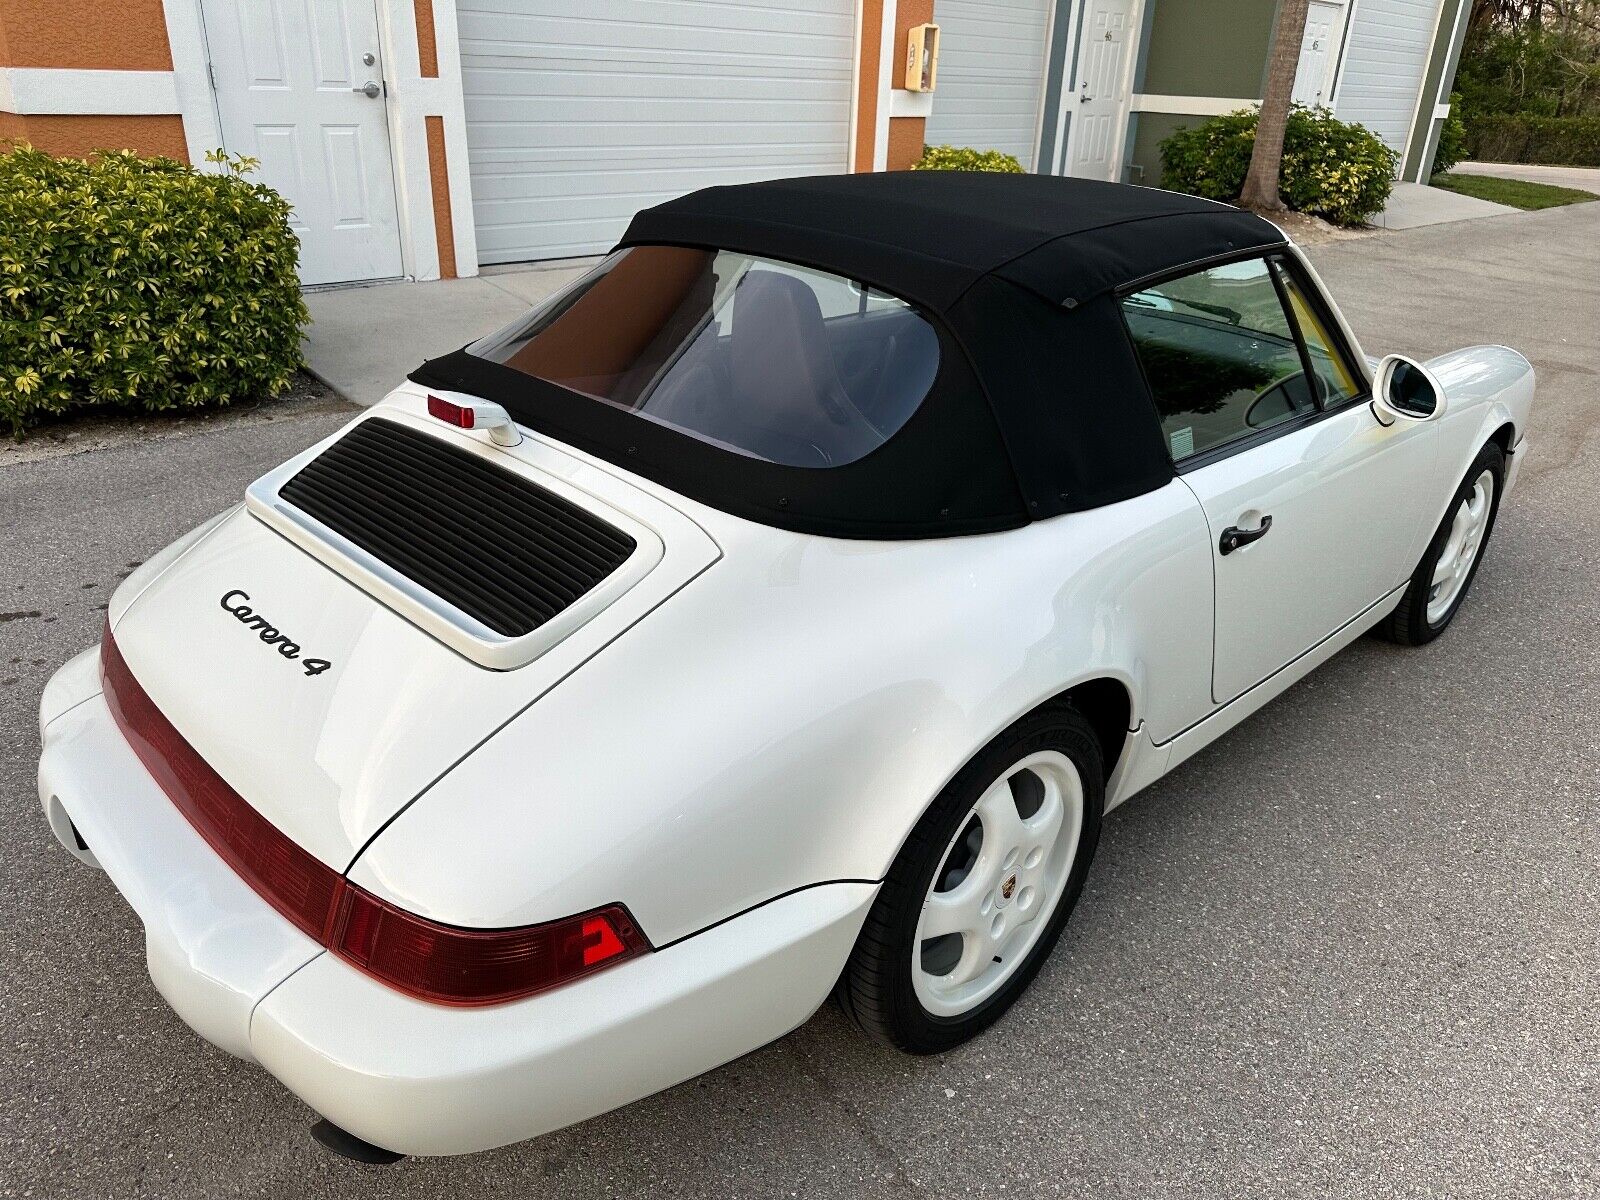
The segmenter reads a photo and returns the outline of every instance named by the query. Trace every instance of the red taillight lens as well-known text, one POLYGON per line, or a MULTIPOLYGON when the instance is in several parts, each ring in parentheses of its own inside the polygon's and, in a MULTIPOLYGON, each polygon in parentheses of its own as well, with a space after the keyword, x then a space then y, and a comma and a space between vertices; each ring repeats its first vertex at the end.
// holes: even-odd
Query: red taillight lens
POLYGON ((107 626, 102 642, 101 669, 106 701, 122 732, 144 765, 183 815, 222 859, 296 927, 318 942, 325 942, 329 919, 344 878, 299 847, 252 809, 194 750, 164 716, 133 677, 107 626))
POLYGON ((107 626, 102 644, 101 669, 108 707, 136 754, 185 818, 241 878, 296 927, 365 972, 406 994, 445 1005, 488 1005, 520 998, 563 984, 650 950, 649 944, 621 904, 543 925, 499 930, 468 929, 440 924, 401 910, 358 887, 299 847, 262 817, 208 765, 157 708, 129 670, 107 626))
POLYGON ((647 949, 644 940, 621 906, 610 906, 593 913, 537 926, 500 930, 472 930, 437 924, 405 912, 355 887, 347 888, 332 944, 336 953, 407 994, 446 1004, 489 1004, 539 992, 583 976, 647 949))
POLYGON ((433 417, 460 428, 471 429, 475 427, 475 415, 471 409, 451 403, 437 396, 429 395, 427 401, 428 412, 433 417))

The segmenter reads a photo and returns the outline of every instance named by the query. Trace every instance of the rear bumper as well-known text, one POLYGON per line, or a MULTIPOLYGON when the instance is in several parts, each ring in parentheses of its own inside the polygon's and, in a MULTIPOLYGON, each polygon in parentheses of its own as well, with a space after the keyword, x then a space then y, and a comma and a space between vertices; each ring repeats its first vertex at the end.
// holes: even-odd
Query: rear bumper
POLYGON ((47 690, 41 716, 46 725, 38 779, 41 802, 57 839, 80 859, 104 869, 145 926, 148 970, 159 991, 183 1020, 212 1043, 240 1057, 250 1058, 249 1027, 253 1009, 272 987, 323 951, 321 947, 283 920, 216 855, 156 785, 117 728, 99 688, 96 651, 88 651, 66 664, 47 690), (74 692, 91 685, 94 694, 73 703, 74 692), (73 835, 74 828, 89 848, 81 852, 73 835))
POLYGON ((624 1105, 748 1053, 799 1026, 822 1004, 837 978, 878 888, 873 884, 837 882, 797 892, 669 948, 637 958, 568 987, 513 1004, 481 1009, 442 1008, 404 997, 327 954, 319 957, 270 994, 256 1010, 251 1044, 256 1058, 314 1109, 367 1141, 403 1153, 429 1155, 471 1152, 524 1140, 624 1105))
POLYGON ((412 1000, 355 970, 292 927, 216 856, 156 785, 119 732, 100 692, 93 650, 65 665, 47 689, 41 712, 44 740, 39 776, 41 802, 59 841, 78 858, 104 869, 145 925, 149 972, 159 990, 186 1024, 223 1049, 261 1064, 322 1115, 374 1144, 407 1154, 467 1153, 537 1136, 671 1086, 769 1042, 805 1021, 831 990, 878 888, 870 883, 829 883, 791 894, 680 943, 541 996, 486 1009, 449 1008, 412 1000))

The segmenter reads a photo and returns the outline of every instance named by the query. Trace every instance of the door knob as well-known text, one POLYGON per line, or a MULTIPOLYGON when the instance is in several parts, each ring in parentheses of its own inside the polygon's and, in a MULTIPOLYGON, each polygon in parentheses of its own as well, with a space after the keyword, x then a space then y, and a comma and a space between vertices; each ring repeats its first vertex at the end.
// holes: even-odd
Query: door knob
POLYGON ((365 84, 352 88, 352 91, 361 93, 370 98, 377 98, 380 94, 381 89, 380 84, 375 81, 369 80, 365 84))

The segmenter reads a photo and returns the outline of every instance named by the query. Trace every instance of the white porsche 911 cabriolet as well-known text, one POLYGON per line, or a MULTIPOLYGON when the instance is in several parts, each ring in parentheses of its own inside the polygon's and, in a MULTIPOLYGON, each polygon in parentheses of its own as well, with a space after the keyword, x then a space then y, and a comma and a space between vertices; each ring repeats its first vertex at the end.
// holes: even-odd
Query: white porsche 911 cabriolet
POLYGON ((259 1063, 325 1117, 321 1137, 354 1155, 464 1153, 528 1138, 629 1102, 752 1050, 801 1024, 831 992, 865 1032, 914 1054, 954 1047, 999 1018, 1038 973, 1078 899, 1108 810, 1161 776, 1369 629, 1418 646, 1452 622, 1524 455, 1534 376, 1525 358, 1497 346, 1371 364, 1301 254, 1268 222, 1221 205, 1160 191, 1037 176, 922 173, 833 177, 714 188, 641 212, 610 257, 520 322, 420 368, 382 403, 251 486, 243 501, 145 563, 115 593, 102 642, 62 667, 42 698, 41 802, 65 849, 106 871, 144 923, 154 983, 186 1023, 222 1048, 259 1063))

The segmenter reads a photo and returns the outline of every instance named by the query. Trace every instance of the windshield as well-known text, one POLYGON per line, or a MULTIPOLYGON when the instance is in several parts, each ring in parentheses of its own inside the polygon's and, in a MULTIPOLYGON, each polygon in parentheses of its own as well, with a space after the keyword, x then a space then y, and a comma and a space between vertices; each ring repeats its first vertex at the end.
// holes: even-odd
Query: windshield
POLYGON ((642 245, 619 251, 529 316, 467 348, 469 353, 633 412, 731 451, 791 467, 828 467, 854 462, 876 449, 904 425, 931 388, 940 360, 937 332, 906 302, 833 274, 728 251, 642 245))

